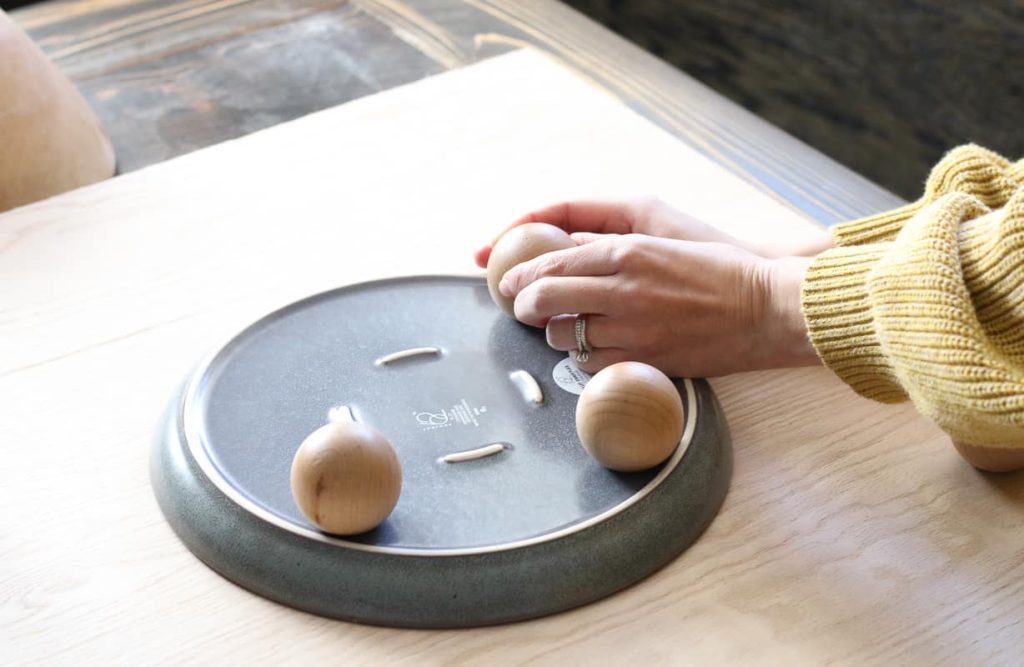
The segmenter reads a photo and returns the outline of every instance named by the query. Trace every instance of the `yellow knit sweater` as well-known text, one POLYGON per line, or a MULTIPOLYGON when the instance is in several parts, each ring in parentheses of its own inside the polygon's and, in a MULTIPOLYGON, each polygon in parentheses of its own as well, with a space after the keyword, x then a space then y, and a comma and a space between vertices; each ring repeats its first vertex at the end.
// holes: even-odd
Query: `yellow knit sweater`
POLYGON ((812 343, 827 366, 861 395, 884 402, 910 401, 956 441, 983 447, 1024 448, 1024 160, 1014 163, 971 144, 951 151, 931 172, 922 199, 893 211, 840 225, 833 229, 836 247, 818 255, 807 272, 801 300, 812 343))

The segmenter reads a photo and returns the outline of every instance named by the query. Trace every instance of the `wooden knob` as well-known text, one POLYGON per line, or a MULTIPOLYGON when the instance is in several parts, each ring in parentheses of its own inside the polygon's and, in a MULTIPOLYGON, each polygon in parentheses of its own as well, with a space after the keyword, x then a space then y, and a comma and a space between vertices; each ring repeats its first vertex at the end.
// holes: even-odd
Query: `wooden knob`
POLYGON ((487 268, 487 281, 490 294, 496 305, 509 315, 514 315, 514 299, 510 299, 500 294, 497 287, 505 273, 518 264, 528 261, 545 253, 574 247, 575 243, 565 231, 558 227, 543 223, 531 223, 513 227, 500 238, 492 249, 487 268))
POLYGON ((98 120, 78 91, 47 59, 45 55, 4 12, 0 10, 0 134, 3 142, 0 152, 0 211, 18 206, 108 178, 114 173, 115 161, 113 150, 98 120))
POLYGON ((613 470, 627 472, 643 470, 660 464, 672 454, 681 439, 683 427, 683 407, 679 393, 669 378, 652 366, 637 362, 622 362, 603 369, 588 382, 579 399, 576 412, 577 433, 585 449, 601 464, 613 470))
POLYGON ((362 533, 374 528, 386 519, 398 502, 401 489, 401 468, 394 446, 380 433, 367 425, 356 422, 338 422, 325 425, 308 436, 297 450, 291 467, 291 487, 293 498, 304 515, 324 532, 342 535, 362 533))

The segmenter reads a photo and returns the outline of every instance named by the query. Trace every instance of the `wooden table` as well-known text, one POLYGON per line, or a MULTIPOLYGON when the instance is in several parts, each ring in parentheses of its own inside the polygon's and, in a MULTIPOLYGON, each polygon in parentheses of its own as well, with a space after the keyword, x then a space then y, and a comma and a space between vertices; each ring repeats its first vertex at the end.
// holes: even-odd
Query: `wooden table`
POLYGON ((881 406, 858 398, 824 369, 746 374, 713 381, 732 427, 735 450, 734 485, 719 516, 695 546, 657 574, 609 599, 557 616, 508 626, 462 631, 412 631, 360 626, 318 618, 271 603, 232 585, 199 563, 179 542, 164 521, 149 489, 147 461, 162 410, 189 367, 216 342, 276 306, 329 287, 388 275, 472 271, 470 254, 496 227, 536 204, 578 194, 656 194, 737 234, 777 237, 801 234, 812 223, 803 215, 710 161, 622 104, 534 51, 517 51, 194 153, 0 216, 0 433, 7 456, 0 485, 2 576, 0 580, 0 639, 5 661, 17 663, 134 664, 326 662, 348 664, 708 664, 1014 664, 1024 649, 1024 477, 981 475, 960 461, 943 435, 905 406, 881 406))

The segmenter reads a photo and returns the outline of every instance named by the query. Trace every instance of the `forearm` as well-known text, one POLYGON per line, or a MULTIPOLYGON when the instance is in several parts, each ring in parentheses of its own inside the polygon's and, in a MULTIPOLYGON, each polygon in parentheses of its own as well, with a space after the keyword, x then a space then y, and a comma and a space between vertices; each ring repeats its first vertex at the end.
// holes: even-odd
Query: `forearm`
POLYGON ((893 241, 835 248, 822 254, 808 268, 801 298, 811 340, 824 362, 855 390, 868 398, 888 402, 910 398, 921 412, 950 434, 964 456, 980 467, 992 468, 985 454, 990 450, 1020 450, 1024 445, 1024 307, 1019 296, 1024 290, 1024 256, 1017 248, 1024 246, 1024 187, 1000 209, 992 212, 974 196, 954 193, 938 199, 908 220, 893 241))
POLYGON ((812 259, 807 257, 783 257, 765 262, 766 282, 765 313, 763 319, 766 329, 760 337, 764 342, 764 360, 761 365, 766 368, 778 368, 820 365, 821 361, 810 340, 806 322, 801 309, 801 286, 812 259))
POLYGON ((834 238, 827 228, 809 228, 806 234, 797 239, 790 239, 782 242, 774 241, 768 241, 753 245, 748 249, 756 254, 769 259, 778 259, 790 257, 813 257, 834 246, 834 238))

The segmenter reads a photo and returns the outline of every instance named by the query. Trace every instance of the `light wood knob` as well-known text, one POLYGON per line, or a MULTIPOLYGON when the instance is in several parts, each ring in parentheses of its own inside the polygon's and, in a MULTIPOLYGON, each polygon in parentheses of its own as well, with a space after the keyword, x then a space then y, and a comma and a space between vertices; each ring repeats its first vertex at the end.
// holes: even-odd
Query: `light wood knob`
POLYGON ((304 515, 324 532, 342 535, 362 533, 374 528, 386 519, 398 502, 402 484, 400 463, 393 445, 379 432, 365 424, 354 422, 332 422, 316 430, 305 439, 296 452, 291 469, 291 487, 293 498, 304 515))
POLYGON ((652 366, 637 362, 622 362, 603 369, 588 382, 579 399, 576 412, 577 433, 585 449, 601 464, 613 470, 627 472, 648 469, 665 461, 673 452, 681 439, 683 427, 683 405, 677 389, 668 377, 652 366))
POLYGON ((509 315, 514 315, 514 300, 500 294, 498 286, 505 273, 518 264, 528 261, 548 252, 574 247, 575 243, 565 231, 558 227, 543 223, 529 223, 514 227, 504 234, 493 247, 487 266, 487 281, 490 294, 496 305, 509 315))
POLYGON ((108 178, 114 173, 114 152, 96 117, 78 91, 47 59, 40 49, 0 10, 0 156, 0 211, 25 204, 108 178))

